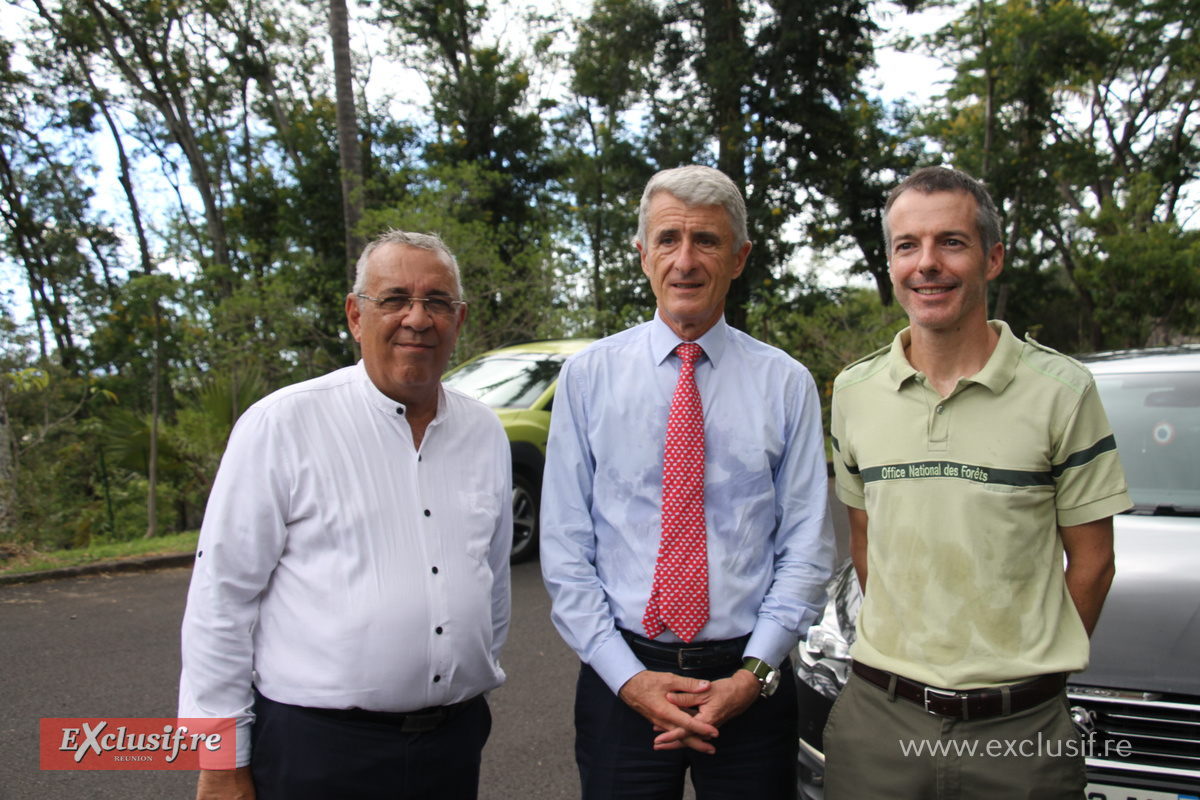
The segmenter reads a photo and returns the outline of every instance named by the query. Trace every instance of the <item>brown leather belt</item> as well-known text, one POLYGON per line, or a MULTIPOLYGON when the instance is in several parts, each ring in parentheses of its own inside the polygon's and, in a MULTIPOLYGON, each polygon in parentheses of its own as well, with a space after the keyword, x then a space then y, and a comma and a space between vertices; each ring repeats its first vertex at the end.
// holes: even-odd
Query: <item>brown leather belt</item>
POLYGON ((892 680, 895 679, 895 695, 916 704, 929 713, 939 716, 965 720, 998 716, 1006 716, 1034 707, 1062 693, 1067 678, 1063 673, 1045 675, 1026 681, 1001 687, 954 691, 925 685, 858 662, 852 662, 852 669, 855 674, 885 691, 891 691, 892 680))

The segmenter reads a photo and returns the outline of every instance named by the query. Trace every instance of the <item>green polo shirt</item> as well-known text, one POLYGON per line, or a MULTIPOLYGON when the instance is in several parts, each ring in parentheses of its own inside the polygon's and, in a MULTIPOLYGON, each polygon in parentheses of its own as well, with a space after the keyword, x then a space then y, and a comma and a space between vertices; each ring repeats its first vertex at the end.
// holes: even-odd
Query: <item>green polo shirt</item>
POLYGON ((900 332, 891 345, 846 368, 835 381, 831 423, 838 498, 868 514, 868 579, 852 656, 863 663, 941 688, 964 689, 1015 681, 1040 674, 1083 670, 1088 664, 1088 638, 1065 584, 1063 546, 1057 527, 1084 524, 1124 511, 1131 505, 1113 436, 1089 371, 1079 363, 1030 340, 1021 343, 1004 322, 990 322, 1001 338, 986 366, 944 398, 905 358, 910 329, 900 332))

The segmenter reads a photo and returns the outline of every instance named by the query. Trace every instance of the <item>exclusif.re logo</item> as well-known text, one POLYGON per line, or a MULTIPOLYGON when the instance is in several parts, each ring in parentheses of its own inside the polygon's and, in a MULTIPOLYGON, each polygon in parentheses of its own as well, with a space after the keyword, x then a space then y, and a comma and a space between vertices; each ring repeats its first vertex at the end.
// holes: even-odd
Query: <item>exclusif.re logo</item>
POLYGON ((234 769, 236 760, 236 724, 234 719, 168 718, 42 718, 40 722, 41 770, 85 769, 90 770, 155 769, 234 769))

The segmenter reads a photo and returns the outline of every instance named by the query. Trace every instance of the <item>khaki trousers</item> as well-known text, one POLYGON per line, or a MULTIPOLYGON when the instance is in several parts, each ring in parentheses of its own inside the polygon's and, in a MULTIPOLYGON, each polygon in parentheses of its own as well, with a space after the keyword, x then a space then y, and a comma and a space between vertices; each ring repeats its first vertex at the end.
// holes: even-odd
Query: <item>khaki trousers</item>
POLYGON ((853 675, 831 711, 824 732, 826 764, 825 798, 836 800, 1083 800, 1086 782, 1083 740, 1071 721, 1066 693, 1013 715, 963 721, 935 716, 905 698, 889 697, 887 691, 853 675))

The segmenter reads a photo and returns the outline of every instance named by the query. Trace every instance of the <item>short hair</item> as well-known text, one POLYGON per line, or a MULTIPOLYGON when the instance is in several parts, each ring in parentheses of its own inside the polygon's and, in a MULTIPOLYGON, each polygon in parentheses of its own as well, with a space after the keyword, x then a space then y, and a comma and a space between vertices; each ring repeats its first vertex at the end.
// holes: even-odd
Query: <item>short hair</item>
POLYGON ((738 252, 748 240, 746 206, 742 195, 736 184, 725 174, 711 167, 692 165, 657 172, 648 183, 640 201, 637 237, 638 243, 645 247, 650 203, 653 197, 660 192, 666 192, 690 207, 700 205, 720 205, 726 210, 733 232, 733 252, 738 252))
POLYGON ((914 190, 927 195, 940 192, 964 193, 974 197, 977 204, 976 226, 985 256, 1001 239, 1000 217, 993 199, 983 184, 963 171, 940 166, 920 168, 894 188, 886 202, 882 216, 882 223, 886 252, 890 261, 892 244, 889 217, 890 208, 905 191, 914 190))
POLYGON ((459 267, 453 254, 437 234, 429 234, 409 232, 391 229, 378 236, 366 245, 357 262, 355 280, 352 289, 353 294, 359 294, 365 291, 368 277, 370 256, 377 249, 386 245, 396 245, 434 252, 440 256, 453 277, 457 299, 462 299, 463 295, 459 267))

